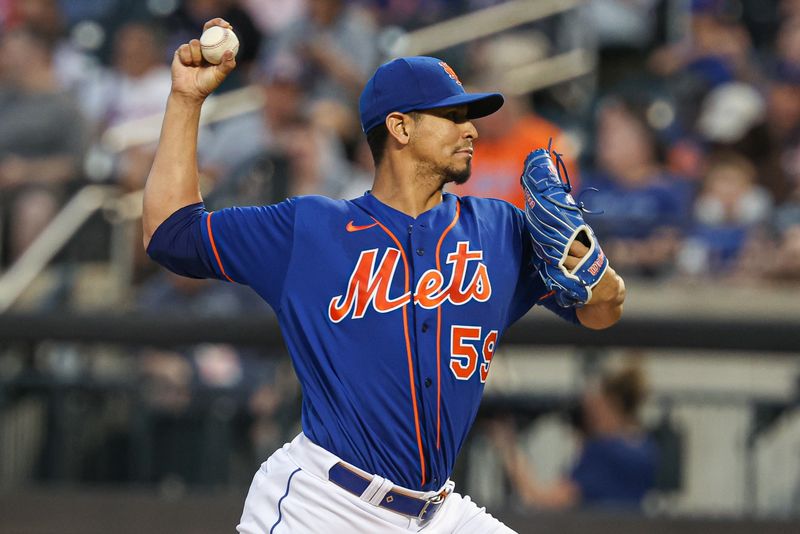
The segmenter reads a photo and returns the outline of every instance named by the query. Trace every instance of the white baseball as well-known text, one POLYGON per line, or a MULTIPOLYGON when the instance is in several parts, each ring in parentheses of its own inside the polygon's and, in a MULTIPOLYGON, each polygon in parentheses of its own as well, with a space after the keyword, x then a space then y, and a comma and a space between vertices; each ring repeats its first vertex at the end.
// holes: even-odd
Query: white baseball
POLYGON ((224 52, 228 50, 232 50, 234 57, 237 53, 239 48, 239 40, 232 30, 221 26, 212 26, 203 32, 200 38, 201 50, 202 54, 206 61, 215 65, 221 63, 224 52))

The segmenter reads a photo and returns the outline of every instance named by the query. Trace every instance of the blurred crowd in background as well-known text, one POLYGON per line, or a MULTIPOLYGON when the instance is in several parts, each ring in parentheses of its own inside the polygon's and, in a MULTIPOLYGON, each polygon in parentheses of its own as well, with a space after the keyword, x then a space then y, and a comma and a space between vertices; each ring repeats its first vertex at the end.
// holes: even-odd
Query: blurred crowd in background
MULTIPOLYGON (((663 280, 720 279, 742 284, 786 283, 800 280, 800 0, 593 0, 565 14, 433 53, 453 66, 466 86, 506 91, 507 103, 499 113, 479 120, 472 179, 452 193, 502 198, 520 206, 519 173, 526 153, 553 140, 555 149, 565 154, 575 195, 599 215, 587 216, 617 270, 626 276, 663 280), (530 93, 507 91, 502 73, 514 62, 535 61, 577 46, 589 47, 599 61, 591 74, 530 93)), ((319 194, 348 199, 368 191, 374 168, 356 113, 361 88, 377 66, 388 59, 400 33, 501 2, 473 0, 0 0, 0 273, 18 259, 74 193, 87 184, 112 184, 129 193, 142 189, 154 156, 155 140, 110 152, 104 141, 111 130, 163 113, 170 88, 170 62, 177 45, 199 36, 204 22, 219 15, 231 23, 240 40, 238 68, 219 90, 220 95, 254 85, 265 100, 262 108, 203 127, 199 143, 201 181, 208 208, 273 203, 294 195, 319 194)), ((215 475, 193 468, 204 460, 198 443, 219 445, 207 419, 190 415, 212 413, 243 428, 250 448, 242 472, 249 476, 252 459, 263 457, 283 441, 297 414, 284 415, 298 396, 289 370, 261 355, 225 345, 206 345, 171 351, 142 348, 135 367, 145 382, 153 455, 146 472, 155 481, 184 463, 183 477, 215 475), (196 396, 196 384, 228 392, 223 398, 196 396)), ((145 256, 135 235, 134 290, 127 308, 141 311, 230 315, 267 310, 253 294, 229 284, 182 279, 159 270, 145 256)), ((87 457, 102 451, 107 460, 73 468, 78 477, 130 479, 113 452, 125 456, 136 443, 113 440, 121 416, 107 405, 92 415, 106 429, 101 446, 82 435, 87 457)), ((600 476, 600 491, 617 483, 579 462, 570 479, 549 493, 520 478, 513 481, 524 501, 571 505, 577 483, 587 496, 600 476)), ((627 433, 635 425, 635 412, 644 394, 635 375, 630 392, 609 377, 595 394, 607 397, 612 414, 595 414, 594 425, 616 424, 627 433)), ((626 500, 637 504, 654 479, 651 445, 643 442, 631 454, 640 458, 642 469, 622 491, 626 500)), ((103 260, 108 254, 108 235, 89 231, 76 235, 77 256, 103 260)), ((587 450, 589 465, 607 465, 620 444, 615 442, 587 450)), ((71 356, 63 350, 52 353, 45 365, 69 376, 71 356)), ((518 451, 506 447, 502 456, 511 476, 520 471, 518 451)), ((492 431, 498 446, 509 443, 510 425, 497 425, 492 431)), ((79 363, 102 375, 91 353, 79 363)), ((59 294, 42 299, 42 307, 59 304, 59 294)))
MULTIPOLYGON (((564 15, 437 52, 453 65, 467 85, 504 90, 502 73, 511 57, 536 59, 565 49, 588 27, 599 61, 593 75, 528 94, 507 93, 508 102, 502 112, 477 122, 480 133, 472 180, 454 193, 498 197, 520 204, 517 177, 525 153, 554 137, 556 149, 567 156, 576 192, 598 188, 581 199, 602 215, 589 217, 618 270, 632 276, 733 278, 739 282, 796 279, 800 268, 800 2, 789 0, 636 0, 596 0, 564 15)), ((133 146, 111 156, 103 152, 102 136, 111 128, 163 112, 170 84, 169 63, 176 46, 199 35, 204 21, 218 15, 229 19, 240 37, 239 67, 219 92, 256 84, 265 96, 264 110, 237 116, 204 129, 199 145, 205 194, 211 207, 275 202, 294 195, 317 193, 337 197, 355 197, 369 188, 373 164, 356 116, 359 90, 376 66, 390 56, 393 36, 457 14, 500 2, 425 0, 398 2, 387 0, 103 0, 1 0, 0 5, 0 212, 2 216, 2 265, 7 266, 21 254, 72 193, 88 182, 112 183, 132 192, 142 187, 153 157, 154 142, 133 146)), ((145 281, 155 268, 143 260, 137 264, 137 283, 145 281)))

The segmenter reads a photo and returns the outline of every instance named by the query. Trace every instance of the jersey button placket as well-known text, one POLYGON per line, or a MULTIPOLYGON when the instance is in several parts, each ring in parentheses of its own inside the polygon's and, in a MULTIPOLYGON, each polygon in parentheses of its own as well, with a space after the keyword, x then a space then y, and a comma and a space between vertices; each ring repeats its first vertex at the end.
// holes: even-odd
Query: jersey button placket
MULTIPOLYGON (((415 365, 419 387, 418 391, 420 406, 420 412, 424 446, 428 473, 432 467, 430 454, 433 450, 430 445, 431 426, 435 424, 435 414, 432 420, 431 411, 435 405, 436 399, 429 398, 432 393, 431 388, 434 382, 430 376, 430 370, 426 368, 428 363, 419 356, 428 353, 425 343, 421 338, 421 334, 425 334, 430 328, 430 319, 426 318, 428 311, 412 303, 411 310, 411 320, 418 333, 416 344, 416 361, 415 365)), ((422 224, 409 224, 407 228, 409 249, 415 251, 417 259, 412 254, 409 258, 412 277, 411 291, 415 291, 419 282, 419 278, 428 268, 423 258, 424 252, 423 246, 425 235, 422 224)))
MULTIPOLYGON (((425 447, 429 454, 427 459, 432 477, 435 465, 438 470, 439 461, 435 459, 441 454, 437 450, 437 409, 438 403, 437 366, 437 308, 426 308, 417 304, 416 309, 418 341, 422 358, 420 362, 420 378, 425 415, 425 447)), ((434 229, 434 224, 419 222, 414 225, 414 231, 410 239, 415 256, 416 274, 420 276, 432 269, 436 269, 436 243, 439 237, 439 231, 434 229)), ((440 482, 429 477, 428 481, 438 487, 440 482)), ((415 283, 419 284, 420 280, 416 278, 415 283)))

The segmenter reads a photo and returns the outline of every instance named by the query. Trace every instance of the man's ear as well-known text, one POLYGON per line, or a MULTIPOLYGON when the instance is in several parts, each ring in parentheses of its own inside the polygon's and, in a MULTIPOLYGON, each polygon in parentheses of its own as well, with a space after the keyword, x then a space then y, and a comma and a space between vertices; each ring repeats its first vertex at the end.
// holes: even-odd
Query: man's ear
POLYGON ((392 112, 387 117, 385 123, 390 136, 392 136, 399 143, 403 145, 408 144, 410 137, 410 131, 413 126, 411 123, 412 121, 409 115, 398 112, 392 112))

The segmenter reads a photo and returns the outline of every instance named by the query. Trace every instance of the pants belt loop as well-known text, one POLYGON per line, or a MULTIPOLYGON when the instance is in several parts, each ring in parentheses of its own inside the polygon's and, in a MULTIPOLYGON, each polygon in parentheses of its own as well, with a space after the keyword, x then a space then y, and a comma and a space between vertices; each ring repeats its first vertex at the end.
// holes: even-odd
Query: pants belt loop
POLYGON ((362 496, 362 499, 375 506, 379 506, 388 492, 393 488, 393 483, 385 478, 375 475, 370 485, 362 496), (374 492, 370 495, 369 489, 375 486, 374 492))
POLYGON ((374 475, 370 483, 360 496, 360 499, 365 501, 370 502, 372 498, 375 494, 380 488, 382 484, 385 479, 377 475, 374 475))
POLYGON ((378 475, 374 475, 370 483, 361 495, 360 498, 365 501, 373 505, 378 506, 388 492, 392 489, 393 485, 390 481, 378 475))

